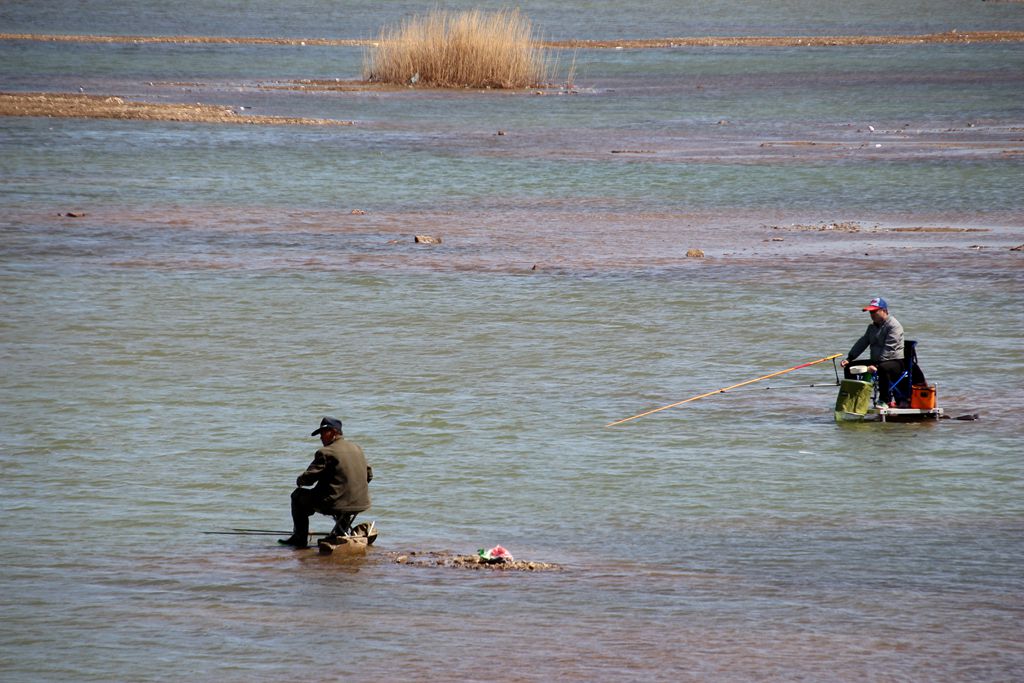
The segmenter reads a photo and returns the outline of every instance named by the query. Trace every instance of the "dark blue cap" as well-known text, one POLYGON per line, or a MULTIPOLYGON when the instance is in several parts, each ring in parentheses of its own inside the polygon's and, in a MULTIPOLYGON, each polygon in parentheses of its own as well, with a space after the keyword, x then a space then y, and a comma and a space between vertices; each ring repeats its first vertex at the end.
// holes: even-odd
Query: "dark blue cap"
POLYGON ((342 432, 342 423, 340 420, 330 417, 324 417, 321 422, 319 428, 311 433, 311 436, 316 436, 328 429, 332 429, 341 434, 342 432))

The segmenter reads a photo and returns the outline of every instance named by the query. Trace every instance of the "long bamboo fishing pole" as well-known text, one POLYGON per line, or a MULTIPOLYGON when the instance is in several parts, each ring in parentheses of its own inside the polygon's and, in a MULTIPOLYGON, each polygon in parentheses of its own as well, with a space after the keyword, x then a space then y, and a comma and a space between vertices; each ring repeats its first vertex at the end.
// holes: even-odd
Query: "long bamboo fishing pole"
POLYGON ((720 393, 766 379, 774 377, 799 369, 834 359, 843 354, 834 354, 816 360, 798 365, 787 369, 772 373, 699 395, 680 401, 606 424, 605 427, 609 427, 617 425, 693 401, 709 396, 720 393))

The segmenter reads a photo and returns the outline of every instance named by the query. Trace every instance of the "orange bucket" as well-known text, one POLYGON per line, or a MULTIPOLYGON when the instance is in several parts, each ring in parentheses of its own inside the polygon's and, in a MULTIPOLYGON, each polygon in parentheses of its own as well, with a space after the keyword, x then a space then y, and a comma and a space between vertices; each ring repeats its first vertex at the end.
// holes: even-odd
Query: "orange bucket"
POLYGON ((936 385, 914 385, 912 389, 910 405, 911 409, 918 409, 927 410, 936 408, 936 385))

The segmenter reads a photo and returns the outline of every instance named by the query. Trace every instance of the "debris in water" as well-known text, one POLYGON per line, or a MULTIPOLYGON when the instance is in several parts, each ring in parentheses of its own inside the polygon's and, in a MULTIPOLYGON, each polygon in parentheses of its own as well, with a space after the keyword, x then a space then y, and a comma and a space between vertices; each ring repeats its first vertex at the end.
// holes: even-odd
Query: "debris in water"
POLYGON ((564 569, 560 565, 551 563, 517 560, 490 562, 478 554, 472 555, 460 555, 447 551, 412 551, 403 553, 397 552, 382 553, 394 563, 422 567, 439 567, 463 569, 531 572, 536 571, 558 571, 564 569))
POLYGON ((498 545, 490 549, 486 550, 482 548, 478 550, 478 556, 488 563, 514 562, 514 557, 509 551, 500 545, 498 545))

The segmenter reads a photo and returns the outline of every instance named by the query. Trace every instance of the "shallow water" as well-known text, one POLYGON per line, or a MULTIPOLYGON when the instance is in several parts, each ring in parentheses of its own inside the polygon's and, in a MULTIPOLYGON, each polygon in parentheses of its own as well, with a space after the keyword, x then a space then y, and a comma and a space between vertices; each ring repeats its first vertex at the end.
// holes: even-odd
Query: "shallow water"
MULTIPOLYGON (((1021 342, 1022 244, 1020 46, 980 45, 812 50, 683 50, 580 53, 580 95, 470 93, 301 93, 257 87, 283 78, 357 77, 361 52, 238 46, 82 46, 0 42, 3 90, 67 90, 252 107, 254 113, 349 118, 357 125, 336 130, 14 118, 0 119, 0 292, 0 470, 2 474, 0 674, 10 681, 307 680, 749 680, 1006 681, 1024 675, 1022 579, 1021 342), (823 363, 609 429, 606 422, 846 350, 867 323, 859 307, 878 293, 890 299, 949 415, 980 414, 980 420, 913 425, 835 425, 833 365, 823 363), (339 563, 278 548, 273 537, 201 534, 233 527, 286 529, 290 485, 313 451, 312 429, 324 414, 338 415, 373 463, 378 546, 366 559, 339 563), (395 564, 394 554, 421 551, 468 553, 500 543, 521 559, 559 563, 560 572, 497 573, 395 564), (422 232, 444 237, 436 248, 411 242, 422 232)), ((778 33, 877 33, 1008 27, 1024 13, 1010 3, 916 3, 801 3, 719 3, 677 28, 675 4, 627 15, 604 3, 523 5, 555 37, 778 33)), ((207 3, 186 14, 108 2, 0 7, 4 30, 151 34, 320 35, 352 13, 339 38, 374 34, 378 18, 356 3, 309 3, 284 17, 282 5, 207 3)))
POLYGON ((1020 295, 1019 277, 992 277, 983 290, 950 274, 942 279, 943 298, 900 290, 903 323, 926 338, 920 356, 949 411, 983 413, 980 422, 836 427, 829 414, 835 388, 798 388, 834 379, 824 365, 658 415, 612 430, 601 426, 611 420, 842 349, 862 323, 851 300, 861 300, 821 269, 719 268, 618 277, 355 274, 310 268, 297 272, 106 270, 68 269, 5 267, 4 365, 5 595, 5 649, 13 679, 162 680, 168 669, 235 680, 292 677, 331 678, 353 670, 368 678, 470 677, 498 658, 510 678, 541 679, 837 677, 1000 680, 1019 672, 1021 498, 1019 445, 1019 316, 1006 316, 1001 303, 1020 295), (340 413, 375 465, 373 517, 382 528, 379 551, 443 550, 466 553, 500 542, 522 558, 561 563, 564 572, 500 576, 396 565, 380 554, 341 568, 274 547, 271 537, 202 536, 202 530, 287 526, 287 485, 313 448, 304 431, 321 413, 340 413), (949 299, 976 312, 969 329, 941 326, 949 299), (792 318, 792 301, 802 302, 805 314, 792 318), (967 362, 981 345, 985 361, 967 362), (49 658, 58 638, 64 655, 49 658))
MULTIPOLYGON (((591 0, 581 3, 528 0, 516 4, 544 37, 556 40, 571 38, 638 38, 707 35, 878 35, 980 30, 1020 30, 1024 25, 1024 13, 1015 2, 963 2, 959 0, 760 0, 717 0, 713 2, 653 0, 637 11, 623 12, 621 4, 610 0, 591 0)), ((504 9, 511 5, 499 0, 450 1, 427 4, 406 1, 376 2, 369 0, 294 0, 286 4, 265 0, 241 3, 236 0, 214 0, 171 7, 154 0, 76 0, 38 0, 30 4, 5 4, 0 10, 0 22, 9 25, 12 32, 138 35, 199 35, 301 37, 366 38, 378 36, 381 27, 436 6, 447 9, 504 9)))

